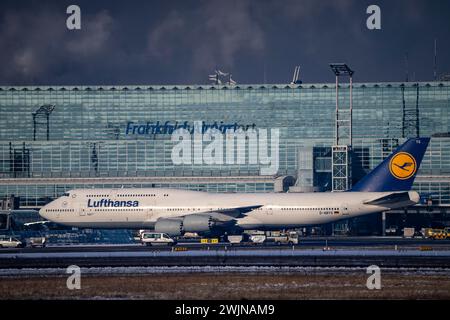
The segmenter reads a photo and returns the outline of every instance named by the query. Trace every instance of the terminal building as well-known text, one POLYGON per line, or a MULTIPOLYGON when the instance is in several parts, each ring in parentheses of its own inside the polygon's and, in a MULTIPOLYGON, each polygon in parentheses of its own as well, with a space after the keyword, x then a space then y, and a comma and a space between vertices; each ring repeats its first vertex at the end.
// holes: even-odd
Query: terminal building
MULTIPOLYGON (((159 187, 182 188, 212 192, 292 192, 331 191, 333 187, 333 148, 335 144, 336 116, 336 94, 341 105, 349 104, 349 84, 338 84, 338 94, 334 83, 300 84, 206 85, 151 86, 141 85, 117 86, 32 86, 0 87, 0 198, 16 197, 20 209, 37 209, 73 188, 98 188, 159 187), (261 165, 247 162, 215 164, 175 164, 172 159, 172 151, 176 142, 171 140, 173 130, 180 127, 191 128, 196 122, 212 128, 279 129, 279 163, 277 173, 261 176, 261 165)), ((398 83, 352 83, 352 142, 349 163, 351 171, 349 186, 355 183, 409 137, 428 136, 432 138, 413 188, 423 195, 421 204, 406 210, 387 214, 387 225, 425 227, 433 225, 447 225, 450 212, 450 82, 398 83)), ((332 231, 380 233, 381 214, 355 222, 347 221, 332 226, 332 231)))

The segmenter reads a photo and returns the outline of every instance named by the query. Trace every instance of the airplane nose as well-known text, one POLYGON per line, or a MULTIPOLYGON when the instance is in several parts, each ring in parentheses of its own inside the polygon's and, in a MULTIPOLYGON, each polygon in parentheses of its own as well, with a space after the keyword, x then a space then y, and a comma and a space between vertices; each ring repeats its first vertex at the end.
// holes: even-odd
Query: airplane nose
POLYGON ((48 205, 46 205, 42 207, 39 211, 39 215, 46 220, 49 220, 48 214, 47 209, 48 211, 48 205))

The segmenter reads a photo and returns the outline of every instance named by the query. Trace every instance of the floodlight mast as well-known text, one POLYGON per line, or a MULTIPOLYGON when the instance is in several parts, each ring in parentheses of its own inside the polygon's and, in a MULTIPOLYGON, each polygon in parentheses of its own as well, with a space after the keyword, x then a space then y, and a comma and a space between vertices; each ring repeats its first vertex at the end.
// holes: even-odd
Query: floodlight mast
POLYGON ((32 113, 33 121, 33 140, 36 141, 36 125, 38 124, 37 119, 37 118, 41 117, 45 117, 46 121, 46 139, 50 141, 50 126, 49 119, 50 115, 54 109, 56 105, 47 104, 39 107, 36 111, 32 113))
POLYGON ((348 121, 348 140, 347 144, 351 146, 352 144, 352 116, 353 102, 352 96, 353 98, 352 91, 352 79, 354 72, 347 64, 341 63, 331 63, 330 66, 332 70, 336 77, 336 110, 335 114, 336 118, 335 135, 335 144, 340 145, 342 141, 340 134, 342 133, 339 130, 341 126, 340 122, 344 121, 348 121), (350 96, 349 101, 349 111, 348 118, 344 120, 339 118, 339 77, 343 76, 349 76, 349 91, 350 96))
POLYGON ((336 94, 335 101, 336 101, 335 116, 335 142, 332 148, 332 191, 345 191, 351 188, 351 157, 352 135, 352 111, 353 107, 352 98, 352 77, 354 73, 345 63, 332 63, 330 66, 336 78, 336 86, 335 90, 336 94), (350 80, 349 89, 350 92, 349 107, 342 109, 339 105, 339 77, 343 76, 348 76, 350 80))

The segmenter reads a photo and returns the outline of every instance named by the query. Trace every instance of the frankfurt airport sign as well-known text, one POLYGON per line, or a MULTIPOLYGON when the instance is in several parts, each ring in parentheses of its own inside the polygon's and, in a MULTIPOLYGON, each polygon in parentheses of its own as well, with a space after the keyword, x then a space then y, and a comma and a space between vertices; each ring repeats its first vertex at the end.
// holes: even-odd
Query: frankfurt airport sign
POLYGON ((127 123, 125 135, 145 135, 168 134, 174 143, 171 154, 171 160, 174 165, 200 165, 204 166, 213 165, 240 165, 247 164, 260 166, 260 175, 273 175, 277 173, 279 168, 279 137, 280 133, 278 128, 261 128, 255 129, 256 125, 240 125, 236 122, 234 123, 214 122, 209 124, 204 121, 195 121, 191 124, 187 121, 181 123, 177 122, 161 121, 141 123, 130 122, 127 123))
POLYGON ((227 124, 222 121, 218 122, 208 123, 202 120, 201 126, 191 124, 187 121, 182 122, 162 121, 140 123, 130 122, 127 123, 125 134, 128 135, 144 135, 167 134, 173 134, 175 130, 180 129, 186 130, 192 134, 197 130, 201 132, 195 132, 205 134, 208 130, 213 129, 218 130, 224 134, 228 131, 232 131, 236 132, 241 131, 247 131, 250 129, 255 129, 256 124, 246 125, 241 125, 236 122, 227 124))

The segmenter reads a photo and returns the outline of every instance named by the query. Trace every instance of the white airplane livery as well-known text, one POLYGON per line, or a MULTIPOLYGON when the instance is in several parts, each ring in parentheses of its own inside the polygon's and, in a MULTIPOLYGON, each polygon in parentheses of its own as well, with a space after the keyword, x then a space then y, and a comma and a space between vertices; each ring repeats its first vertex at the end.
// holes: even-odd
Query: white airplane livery
POLYGON ((278 229, 323 224, 343 219, 417 204, 420 198, 418 193, 410 190, 430 139, 426 138, 412 138, 396 149, 392 154, 348 191, 344 192, 300 193, 268 193, 245 194, 230 193, 222 194, 172 189, 147 188, 119 189, 80 189, 70 190, 61 197, 44 206, 39 212, 42 217, 53 222, 65 225, 84 228, 108 228, 151 229, 177 236, 186 232, 215 233, 238 229, 278 229))

